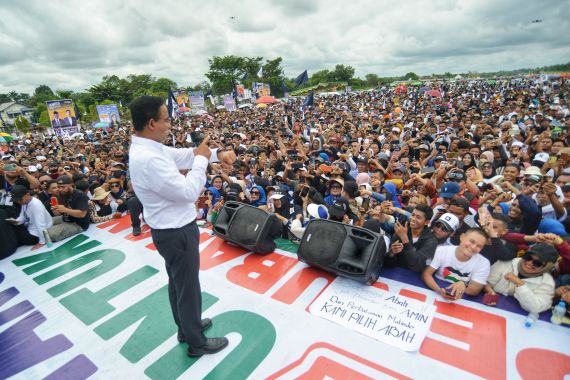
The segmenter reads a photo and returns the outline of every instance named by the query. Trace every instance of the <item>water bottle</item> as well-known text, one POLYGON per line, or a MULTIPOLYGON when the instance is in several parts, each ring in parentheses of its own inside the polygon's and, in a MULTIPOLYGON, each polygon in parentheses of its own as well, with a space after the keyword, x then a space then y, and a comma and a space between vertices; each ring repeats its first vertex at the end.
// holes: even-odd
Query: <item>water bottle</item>
POLYGON ((51 238, 47 229, 45 229, 42 231, 46 244, 47 247, 50 248, 53 246, 53 242, 52 242, 51 238))
POLYGON ((563 319, 566 312, 566 304, 564 301, 560 301, 557 306, 555 306, 552 312, 551 321, 553 324, 560 325, 562 324, 563 319))
POLYGON ((524 324, 526 328, 531 328, 537 320, 539 315, 535 312, 530 312, 525 320, 524 324))

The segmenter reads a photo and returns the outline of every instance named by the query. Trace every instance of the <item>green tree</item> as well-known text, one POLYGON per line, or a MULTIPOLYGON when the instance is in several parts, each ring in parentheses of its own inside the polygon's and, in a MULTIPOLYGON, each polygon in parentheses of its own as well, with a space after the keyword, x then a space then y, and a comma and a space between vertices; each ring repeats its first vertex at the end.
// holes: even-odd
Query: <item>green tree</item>
POLYGON ((331 80, 333 81, 342 82, 346 82, 350 81, 353 77, 355 72, 354 68, 350 66, 346 66, 342 64, 338 64, 335 66, 335 70, 331 73, 331 80))
POLYGON ((43 110, 38 118, 38 121, 37 121, 39 125, 45 128, 49 128, 51 126, 51 122, 49 116, 49 114, 47 108, 44 110, 43 110))
POLYGON ((26 133, 30 131, 31 125, 29 121, 24 117, 21 115, 15 119, 14 126, 21 132, 26 133))
POLYGON ((377 74, 371 73, 370 73, 365 76, 365 78, 366 84, 371 87, 375 87, 379 85, 380 83, 380 78, 377 74))
POLYGON ((51 100, 56 100, 56 96, 50 87, 46 85, 39 85, 35 90, 30 100, 31 105, 35 105, 40 102, 44 103, 45 102, 51 100))
POLYGON ((217 94, 222 94, 231 93, 235 84, 241 79, 247 70, 252 68, 246 68, 246 63, 250 64, 252 63, 245 58, 232 55, 223 57, 215 56, 208 60, 209 64, 209 71, 205 74, 212 84, 212 90, 217 94))
POLYGON ((405 80, 415 80, 413 81, 419 80, 419 76, 415 73, 414 72, 410 72, 404 75, 404 77, 405 80))
POLYGON ((168 97, 168 92, 173 89, 177 89, 177 84, 173 81, 167 78, 157 78, 152 84, 150 88, 150 93, 155 96, 160 96, 164 98, 168 97))

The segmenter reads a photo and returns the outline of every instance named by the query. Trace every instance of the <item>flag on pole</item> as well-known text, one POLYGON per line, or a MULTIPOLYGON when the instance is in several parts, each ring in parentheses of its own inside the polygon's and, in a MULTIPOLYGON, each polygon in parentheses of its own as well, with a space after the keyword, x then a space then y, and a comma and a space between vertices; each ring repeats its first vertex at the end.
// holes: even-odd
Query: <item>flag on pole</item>
POLYGON ((298 86, 308 81, 309 80, 307 70, 304 70, 295 80, 295 84, 298 86))
POLYGON ((313 106, 314 102, 314 95, 312 91, 311 90, 308 95, 304 101, 303 106, 304 107, 306 107, 313 106))
POLYGON ((169 117, 173 118, 174 116, 174 104, 176 104, 176 100, 172 91, 170 90, 168 95, 167 104, 168 113, 169 117))
POLYGON ((248 73, 246 72, 243 76, 241 80, 243 82, 248 79, 248 73))
POLYGON ((283 95, 284 97, 288 97, 288 92, 284 79, 282 79, 281 84, 283 95))
POLYGON ((263 76, 263 66, 261 66, 257 74, 258 79, 259 78, 262 78, 263 76))

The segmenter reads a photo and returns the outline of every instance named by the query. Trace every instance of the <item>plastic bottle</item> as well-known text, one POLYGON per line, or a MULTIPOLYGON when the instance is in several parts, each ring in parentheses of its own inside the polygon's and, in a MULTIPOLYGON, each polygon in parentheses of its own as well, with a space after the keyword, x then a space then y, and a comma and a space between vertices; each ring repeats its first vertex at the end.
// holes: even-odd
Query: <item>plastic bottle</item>
POLYGON ((551 321, 554 324, 558 325, 562 324, 562 321, 566 312, 566 304, 564 301, 560 301, 557 306, 555 306, 552 312, 551 321))
POLYGON ((42 231, 46 244, 47 247, 50 248, 53 246, 53 242, 52 242, 51 238, 47 229, 45 229, 42 231))
POLYGON ((535 312, 530 312, 525 320, 524 324, 526 328, 531 328, 537 320, 539 315, 535 312))

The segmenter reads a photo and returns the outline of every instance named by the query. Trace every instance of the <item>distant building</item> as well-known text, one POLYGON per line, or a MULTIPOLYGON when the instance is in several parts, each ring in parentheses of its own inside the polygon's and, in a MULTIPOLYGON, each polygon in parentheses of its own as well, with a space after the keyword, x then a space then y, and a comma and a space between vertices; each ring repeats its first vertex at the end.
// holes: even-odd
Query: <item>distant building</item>
POLYGON ((0 104, 0 124, 3 124, 2 129, 11 129, 14 125, 15 121, 18 116, 22 116, 31 122, 31 117, 33 113, 34 109, 22 103, 18 102, 8 102, 0 104))

